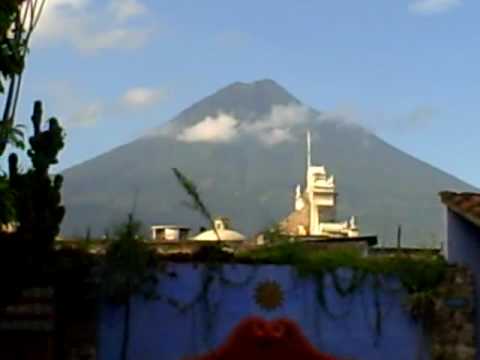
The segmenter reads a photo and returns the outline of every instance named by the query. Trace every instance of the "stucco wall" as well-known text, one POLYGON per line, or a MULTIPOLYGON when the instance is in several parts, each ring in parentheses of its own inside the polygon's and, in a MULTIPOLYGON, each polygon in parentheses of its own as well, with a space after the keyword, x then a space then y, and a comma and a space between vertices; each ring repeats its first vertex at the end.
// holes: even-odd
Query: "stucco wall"
MULTIPOLYGON (((393 278, 385 282, 376 292, 371 282, 360 288, 351 295, 341 297, 335 289, 331 278, 327 278, 323 287, 328 311, 318 301, 318 284, 312 279, 300 278, 294 269, 288 266, 272 266, 224 265, 221 269, 209 269, 206 265, 172 264, 168 269, 176 276, 162 277, 157 290, 162 299, 157 301, 146 301, 140 298, 135 298, 132 313, 129 358, 137 360, 171 360, 201 354, 223 343, 233 328, 245 317, 254 314, 269 319, 287 317, 297 322, 313 345, 319 350, 345 359, 394 360, 412 359, 416 360, 429 359, 429 344, 423 334, 421 326, 411 318, 404 305, 406 293, 393 278), (256 304, 255 290, 265 281, 275 281, 280 285, 283 295, 283 301, 277 309, 269 311, 256 304), (209 291, 202 291, 208 283, 209 291)), ((98 356, 103 360, 114 360, 119 359, 123 321, 123 307, 105 306, 100 315, 98 356)), ((348 283, 349 271, 342 271, 342 278, 348 283)))
MULTIPOLYGON (((472 271, 475 288, 474 296, 476 309, 480 309, 480 300, 478 287, 480 283, 480 229, 454 212, 447 210, 447 260, 451 263, 459 264, 467 266, 472 271)), ((475 311, 475 328, 480 330, 480 311, 475 311)), ((475 340, 477 349, 480 349, 480 338, 478 335, 475 340)), ((480 360, 480 351, 476 356, 476 360, 480 360)))

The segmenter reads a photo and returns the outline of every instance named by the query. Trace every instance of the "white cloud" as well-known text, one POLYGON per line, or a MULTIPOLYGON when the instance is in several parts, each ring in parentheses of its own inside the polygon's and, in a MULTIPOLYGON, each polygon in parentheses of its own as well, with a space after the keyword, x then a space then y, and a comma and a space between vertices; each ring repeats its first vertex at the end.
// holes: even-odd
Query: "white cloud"
MULTIPOLYGON (((77 28, 84 20, 79 20, 80 16, 75 16, 75 14, 82 13, 89 3, 89 0, 47 0, 37 27, 34 33, 34 38, 43 40, 48 39, 56 39, 62 37, 62 33, 71 31, 67 26, 70 22, 70 27, 77 28)), ((83 19, 85 15, 82 14, 83 19)))
POLYGON ((275 128, 267 132, 260 135, 259 138, 264 144, 272 146, 281 143, 290 141, 294 141, 295 138, 289 129, 275 128))
POLYGON ((291 128, 304 123, 308 120, 310 111, 307 107, 299 105, 293 104, 291 105, 274 105, 268 115, 250 124, 245 125, 247 131, 254 132, 260 132, 264 130, 270 130, 276 128, 291 128))
MULTIPOLYGON (((173 124, 162 128, 149 135, 154 136, 175 136, 178 140, 186 142, 205 142, 210 143, 229 142, 245 136, 252 137, 264 145, 269 147, 288 142, 294 142, 304 137, 306 127, 314 126, 315 122, 329 122, 337 127, 354 128, 362 131, 367 135, 378 131, 387 132, 397 131, 409 132, 416 131, 429 125, 440 112, 431 106, 427 105, 420 105, 415 107, 410 111, 399 115, 385 110, 371 111, 352 104, 340 105, 330 111, 326 111, 319 114, 302 105, 291 104, 273 106, 270 113, 253 121, 241 121, 230 114, 220 114, 215 117, 207 117, 193 126, 180 130, 173 124)), ((365 135, 364 146, 368 145, 369 137, 365 135)))
POLYGON ((164 99, 167 93, 162 89, 158 89, 145 87, 135 87, 126 91, 122 98, 122 103, 127 106, 132 107, 144 107, 149 106, 158 102, 164 99))
POLYGON ((99 97, 99 94, 92 94, 86 89, 80 89, 72 83, 64 80, 62 81, 53 81, 48 84, 46 89, 49 103, 55 108, 55 115, 59 117, 67 127, 90 127, 94 126, 101 121, 108 120, 131 119, 132 111, 141 111, 146 107, 160 101, 164 98, 165 91, 160 89, 136 87, 128 90, 121 97, 110 99, 99 97))
POLYGON ((391 132, 396 133, 400 132, 409 133, 421 130, 429 127, 435 119, 441 116, 442 112, 437 107, 430 104, 419 104, 407 111, 402 111, 378 108, 374 110, 365 108, 354 104, 342 104, 329 111, 322 112, 319 118, 322 121, 333 121, 337 126, 346 127, 353 127, 371 133, 386 133, 391 132))
POLYGON ((137 0, 117 0, 110 2, 109 10, 117 21, 122 22, 134 17, 146 14, 147 10, 144 4, 137 0))
POLYGON ((137 0, 110 0, 103 2, 88 0, 47 0, 44 11, 34 35, 33 44, 66 43, 85 53, 90 53, 105 49, 120 48, 137 48, 144 45, 152 33, 152 28, 145 25, 133 25, 128 21, 134 18, 140 18, 146 14, 146 9, 142 3, 137 0))
POLYGON ((215 117, 207 117, 198 123, 181 131, 177 136, 178 140, 186 142, 228 142, 233 140, 242 135, 248 136, 252 136, 267 146, 272 146, 281 143, 295 140, 294 131, 297 126, 304 124, 309 120, 311 112, 307 107, 296 105, 277 105, 272 107, 271 112, 267 115, 258 119, 253 122, 242 122, 235 118, 231 115, 222 113, 215 117))
POLYGON ((185 129, 178 135, 177 139, 184 142, 200 142, 215 143, 228 142, 235 138, 238 134, 237 126, 238 122, 233 116, 221 113, 216 117, 211 117, 209 116, 200 122, 190 127, 185 129))
POLYGON ((92 127, 98 122, 105 113, 105 107, 102 102, 85 98, 81 92, 71 83, 67 81, 54 81, 46 85, 47 99, 46 103, 50 104, 55 110, 54 114, 67 128, 80 127, 92 127))
POLYGON ((355 124, 362 122, 363 115, 361 109, 355 105, 349 104, 341 104, 329 111, 322 112, 321 116, 322 120, 327 120, 327 121, 331 120, 336 121, 355 124))
POLYGON ((461 0, 417 0, 409 4, 409 11, 416 14, 425 15, 429 15, 447 12, 452 9, 461 5, 462 5, 463 1, 461 0))
POLYGON ((246 133, 254 136, 266 145, 274 145, 288 141, 292 141, 295 139, 292 132, 294 128, 307 122, 311 116, 311 112, 307 107, 294 104, 289 105, 277 105, 273 106, 270 112, 267 116, 263 117, 252 123, 246 123, 242 126, 242 130, 246 133))
POLYGON ((99 50, 117 48, 134 49, 142 47, 147 41, 151 33, 150 31, 145 29, 123 28, 116 28, 109 30, 96 33, 93 38, 82 37, 83 35, 76 40, 76 45, 81 51, 89 53, 95 52, 99 50))
POLYGON ((95 125, 98 121, 102 113, 102 106, 98 103, 91 103, 93 104, 88 104, 81 108, 75 113, 67 120, 67 125, 78 127, 90 127, 95 125))

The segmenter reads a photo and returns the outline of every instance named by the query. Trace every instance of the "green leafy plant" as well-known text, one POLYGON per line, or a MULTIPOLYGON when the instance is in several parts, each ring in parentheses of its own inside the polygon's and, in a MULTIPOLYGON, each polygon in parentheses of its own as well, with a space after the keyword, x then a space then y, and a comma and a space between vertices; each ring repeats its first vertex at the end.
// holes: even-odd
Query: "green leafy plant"
POLYGON ((113 238, 106 251, 100 277, 100 285, 101 292, 108 302, 118 305, 124 306, 124 323, 121 354, 121 359, 124 360, 128 359, 128 351, 130 332, 131 304, 133 295, 141 295, 147 298, 151 299, 155 298, 155 292, 157 281, 157 269, 155 265, 155 253, 143 240, 141 233, 141 224, 135 220, 132 214, 129 214, 127 221, 119 226, 116 230, 113 238))
POLYGON ((429 290, 431 291, 426 291, 412 294, 407 300, 405 304, 407 309, 415 320, 421 321, 423 325, 427 330, 431 330, 432 327, 435 326, 435 299, 437 295, 434 290, 429 290))
POLYGON ((24 150, 25 149, 24 138, 24 134, 23 129, 24 131, 25 126, 20 124, 20 125, 13 126, 13 124, 6 124, 0 127, 0 143, 10 144, 17 148, 24 150))
POLYGON ((290 237, 287 235, 283 234, 281 230, 278 225, 275 225, 262 232, 263 238, 265 243, 268 244, 276 244, 283 243, 287 242, 290 237))
MULTIPOLYGON (((0 93, 6 92, 6 98, 0 124, 0 128, 4 129, 0 133, 11 132, 15 127, 14 125, 17 106, 19 99, 23 73, 25 66, 25 60, 29 50, 29 45, 31 37, 40 19, 46 0, 2 0, 0 3, 0 93)), ((0 136, 0 156, 4 153, 9 140, 4 134, 0 136)), ((14 145, 16 141, 14 137, 14 145)))
POLYGON ((179 170, 177 168, 173 168, 174 175, 179 183, 192 200, 192 203, 188 205, 194 210, 199 212, 209 223, 216 235, 218 241, 222 241, 221 240, 220 236, 215 226, 213 217, 211 213, 206 205, 202 199, 198 190, 196 186, 192 180, 191 180, 179 170))
POLYGON ((8 224, 15 219, 14 197, 12 192, 9 186, 8 178, 4 175, 0 175, 0 232, 2 231, 1 226, 8 224))

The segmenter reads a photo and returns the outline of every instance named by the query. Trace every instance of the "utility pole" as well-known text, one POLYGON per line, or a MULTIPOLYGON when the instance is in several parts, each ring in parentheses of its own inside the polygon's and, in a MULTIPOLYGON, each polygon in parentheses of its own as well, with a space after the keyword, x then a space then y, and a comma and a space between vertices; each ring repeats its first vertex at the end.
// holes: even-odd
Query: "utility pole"
POLYGON ((402 226, 400 225, 398 225, 397 232, 397 249, 400 249, 401 247, 402 230, 402 226))

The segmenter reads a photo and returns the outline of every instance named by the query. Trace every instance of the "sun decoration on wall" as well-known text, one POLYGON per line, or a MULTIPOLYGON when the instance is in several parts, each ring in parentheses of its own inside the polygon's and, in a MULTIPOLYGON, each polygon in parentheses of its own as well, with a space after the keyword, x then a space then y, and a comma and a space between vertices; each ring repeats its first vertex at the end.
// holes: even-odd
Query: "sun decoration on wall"
POLYGON ((255 290, 255 301, 259 307, 263 309, 268 311, 272 311, 276 309, 282 305, 284 300, 284 295, 282 289, 280 285, 277 281, 268 280, 259 283, 255 290))

